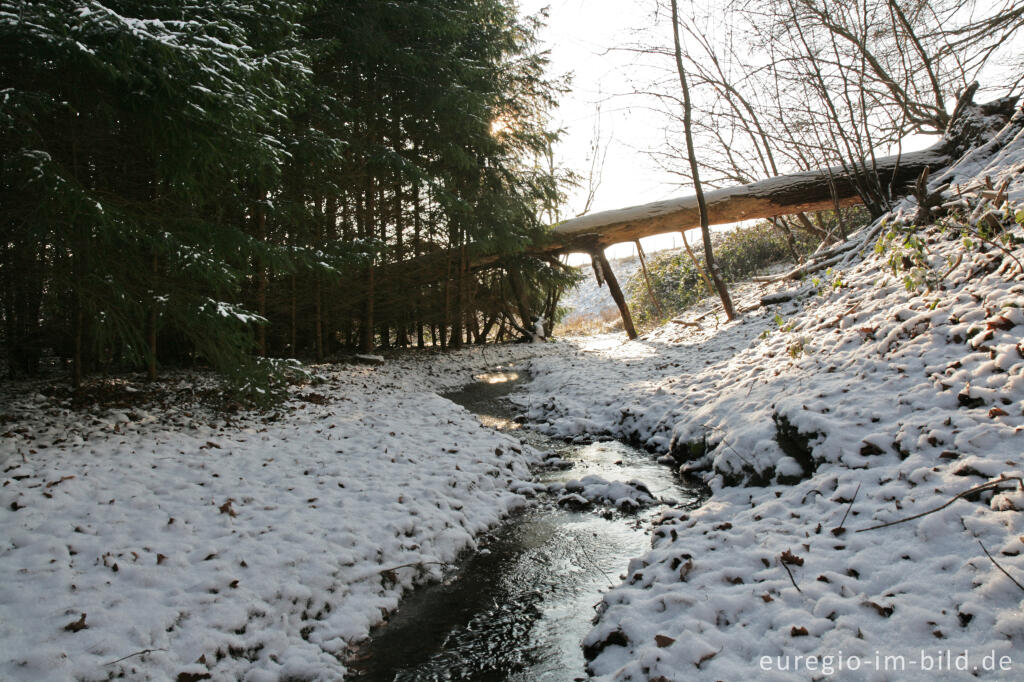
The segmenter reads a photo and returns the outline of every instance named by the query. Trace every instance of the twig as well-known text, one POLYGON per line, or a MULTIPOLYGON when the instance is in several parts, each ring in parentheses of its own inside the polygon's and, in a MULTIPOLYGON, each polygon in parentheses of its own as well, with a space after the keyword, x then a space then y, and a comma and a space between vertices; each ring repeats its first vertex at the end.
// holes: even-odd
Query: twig
POLYGON ((962 261, 963 257, 963 253, 958 253, 956 258, 947 270, 939 279, 940 282, 944 280, 959 266, 962 261))
POLYGON ((105 666, 110 666, 133 657, 143 655, 148 653, 157 652, 164 652, 167 650, 159 647, 154 649, 145 649, 128 655, 110 662, 103 664, 105 666))
POLYGON ((581 555, 608 580, 610 587, 616 587, 610 577, 590 555, 588 551, 578 536, 574 536, 580 548, 581 555))
MULTIPOLYGON (((720 444, 724 445, 744 463, 754 469, 754 464, 735 450, 725 439, 725 436, 723 435, 720 441, 720 444)), ((719 431, 724 434, 725 430, 714 425, 704 424, 704 428, 708 428, 719 431)))
POLYGON ((802 594, 802 591, 797 584, 794 578, 792 573, 785 562, 780 561, 780 563, 787 573, 793 585, 798 592, 802 594))
POLYGON ((1001 251, 1015 262, 1021 274, 1024 274, 1024 265, 1010 250, 999 244, 982 236, 977 230, 973 235, 975 237, 981 241, 994 247, 1001 251))
POLYGON ((962 492, 958 494, 942 505, 936 508, 902 519, 866 528, 860 529, 854 532, 862 532, 879 529, 899 524, 926 516, 939 511, 947 507, 957 500, 971 494, 991 489, 1004 482, 1014 480, 1018 481, 1021 490, 1024 491, 1024 480, 1020 477, 1011 477, 1001 476, 999 479, 985 483, 962 492))
POLYGON ((843 528, 846 520, 858 495, 861 484, 858 484, 853 497, 850 502, 840 524, 839 528, 843 528))
POLYGON ((979 539, 979 544, 990 561, 1020 589, 1024 592, 1024 585, 1023 585, 1009 574, 1000 564, 998 564, 979 539))
POLYGON ((398 570, 402 568, 422 566, 425 565, 447 565, 446 562, 432 561, 422 561, 418 562, 413 562, 389 568, 383 569, 377 572, 377 575, 398 570))

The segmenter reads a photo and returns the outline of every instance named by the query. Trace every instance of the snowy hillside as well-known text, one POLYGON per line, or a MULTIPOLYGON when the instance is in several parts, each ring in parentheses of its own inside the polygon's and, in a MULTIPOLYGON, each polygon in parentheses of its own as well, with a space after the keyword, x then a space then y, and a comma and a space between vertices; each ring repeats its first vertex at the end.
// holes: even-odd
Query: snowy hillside
POLYGON ((634 561, 623 583, 605 596, 597 625, 585 641, 591 671, 604 680, 739 679, 976 679, 1021 679, 1024 675, 1024 289, 1024 135, 1018 113, 1015 141, 993 157, 983 148, 932 185, 951 180, 947 203, 954 216, 927 228, 914 228, 912 201, 861 234, 874 235, 863 255, 838 272, 824 272, 807 284, 773 284, 763 291, 793 288, 794 300, 757 311, 719 327, 709 315, 698 328, 671 324, 627 344, 618 335, 576 340, 581 352, 535 359, 529 415, 539 428, 558 435, 605 434, 645 444, 709 483, 715 493, 699 510, 664 513, 651 553, 634 561))
MULTIPOLYGON (((579 266, 580 271, 587 276, 583 281, 563 297, 561 305, 570 310, 569 316, 578 315, 590 317, 599 316, 603 311, 616 308, 606 286, 599 287, 593 273, 592 267, 588 264, 579 266)), ((639 259, 635 256, 609 261, 620 285, 625 289, 625 283, 640 269, 639 259)))

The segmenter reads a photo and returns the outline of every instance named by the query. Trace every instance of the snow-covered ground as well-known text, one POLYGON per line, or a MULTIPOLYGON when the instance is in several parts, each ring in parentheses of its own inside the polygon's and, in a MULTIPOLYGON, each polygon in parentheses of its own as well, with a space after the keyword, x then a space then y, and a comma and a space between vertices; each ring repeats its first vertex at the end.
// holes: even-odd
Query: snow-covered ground
MULTIPOLYGON (((954 234, 933 229, 919 233, 921 249, 891 243, 837 273, 819 273, 804 284, 741 287, 737 305, 747 310, 757 295, 789 286, 800 290, 795 300, 727 322, 699 311, 630 343, 617 334, 550 344, 468 349, 447 355, 412 353, 377 366, 321 366, 314 384, 294 387, 285 407, 266 415, 213 413, 193 398, 195 375, 172 376, 157 386, 113 380, 98 386, 96 405, 76 408, 47 382, 7 384, 0 391, 0 680, 296 680, 339 679, 345 672, 344 657, 414 584, 437 577, 483 531, 538 492, 528 468, 540 455, 438 395, 496 364, 529 361, 535 379, 517 399, 536 428, 565 437, 608 434, 643 444, 710 483, 713 497, 698 510, 664 513, 650 553, 633 561, 623 583, 608 593, 585 645, 593 673, 604 679, 1014 679, 1024 679, 1024 270, 1024 242, 966 246, 954 234), (908 291, 902 278, 909 273, 935 286, 908 291)), ((955 170, 974 224, 987 222, 978 195, 990 199, 1006 177, 1011 201, 1024 202, 1024 134, 993 159, 970 159, 955 170)), ((548 490, 567 504, 647 505, 651 496, 639 487, 586 477, 548 490)), ((993 213, 1015 238, 1024 238, 1002 207, 993 213)))
MULTIPOLYGON (((751 679, 1024 679, 1024 266, 1024 231, 1011 220, 1024 204, 996 209, 974 198, 966 202, 974 224, 990 209, 1018 241, 1003 247, 974 238, 972 251, 954 234, 936 229, 919 232, 922 249, 899 247, 899 239, 838 273, 818 273, 795 301, 753 311, 729 324, 704 316, 699 327, 671 324, 630 343, 618 335, 575 339, 576 352, 533 359, 534 382, 522 404, 537 427, 556 435, 612 434, 673 455, 684 469, 705 478, 715 492, 698 511, 664 513, 651 553, 634 561, 624 582, 605 597, 597 624, 585 642, 594 675, 618 680, 751 679), (934 289, 907 290, 906 273, 934 279, 934 289), (930 267, 893 274, 891 263, 910 266, 917 253, 930 267), (966 492, 995 481, 987 490, 966 492)), ((995 195, 982 181, 988 175, 997 191, 1008 177, 1010 201, 1024 201, 1024 132, 999 157, 961 164, 951 194, 995 195)))
POLYGON ((131 679, 225 680, 338 679, 346 669, 340 658, 392 609, 411 585, 433 578, 483 531, 525 500, 510 490, 530 477, 527 465, 536 454, 513 438, 482 426, 474 416, 436 393, 469 382, 473 372, 539 351, 539 346, 517 345, 500 348, 474 348, 446 356, 430 353, 405 357, 378 367, 347 365, 317 367, 318 384, 295 387, 285 408, 271 415, 218 416, 189 399, 196 376, 172 377, 155 389, 143 382, 111 382, 102 388, 103 405, 77 410, 57 395, 43 395, 48 383, 5 385, 0 399, 0 595, 0 680, 103 680, 123 675, 131 679))

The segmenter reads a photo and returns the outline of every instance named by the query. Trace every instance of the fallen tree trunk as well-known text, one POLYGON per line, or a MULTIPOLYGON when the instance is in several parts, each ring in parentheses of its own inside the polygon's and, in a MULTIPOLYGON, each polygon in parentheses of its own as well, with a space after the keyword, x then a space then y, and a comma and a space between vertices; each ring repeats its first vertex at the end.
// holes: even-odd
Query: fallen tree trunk
MULTIPOLYGON (((850 206, 863 203, 857 192, 855 181, 844 168, 835 167, 771 178, 740 186, 716 190, 705 194, 710 224, 723 224, 752 219, 765 219, 784 215, 833 209, 837 206, 850 206)), ((565 221, 554 226, 544 241, 526 250, 526 255, 539 256, 573 252, 593 253, 610 245, 655 235, 698 227, 700 223, 696 196, 687 196, 620 209, 596 213, 565 221)), ((949 166, 971 149, 991 141, 1010 119, 1016 109, 1016 98, 1005 98, 981 105, 970 104, 976 86, 972 87, 961 97, 946 134, 940 142, 926 150, 876 159, 874 169, 886 185, 891 183, 895 194, 907 193, 926 167, 932 172, 949 166)), ((390 265, 397 271, 424 275, 436 271, 440 273, 433 281, 443 278, 443 269, 437 270, 447 257, 443 250, 428 255, 390 265)), ((503 254, 474 252, 470 246, 469 267, 475 269, 493 266, 505 259, 503 254)))
MULTIPOLYGON (((789 214, 820 211, 864 203, 858 194, 854 177, 841 166, 771 178, 748 184, 705 193, 710 224, 723 224, 752 219, 765 219, 789 214)), ((972 104, 973 93, 978 89, 975 82, 960 98, 946 133, 941 141, 926 150, 877 159, 872 166, 882 185, 892 187, 896 196, 908 192, 927 167, 932 172, 950 165, 972 148, 980 146, 994 138, 1010 119, 1015 110, 1016 98, 1005 98, 981 105, 972 104)), ((589 249, 700 226, 700 218, 695 195, 591 214, 560 223, 553 228, 547 250, 575 251, 585 244, 589 249)))

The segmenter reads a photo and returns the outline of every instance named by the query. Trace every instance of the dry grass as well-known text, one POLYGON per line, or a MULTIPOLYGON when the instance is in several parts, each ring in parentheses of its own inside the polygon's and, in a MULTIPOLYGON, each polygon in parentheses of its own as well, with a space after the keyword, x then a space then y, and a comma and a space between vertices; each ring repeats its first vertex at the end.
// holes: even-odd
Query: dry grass
POLYGON ((617 308, 610 307, 601 311, 598 315, 588 314, 574 314, 569 316, 554 329, 555 336, 584 336, 605 333, 622 330, 622 322, 617 308))

